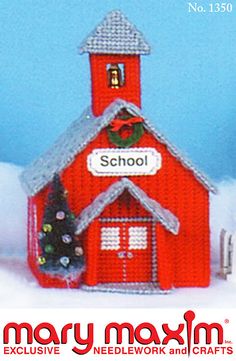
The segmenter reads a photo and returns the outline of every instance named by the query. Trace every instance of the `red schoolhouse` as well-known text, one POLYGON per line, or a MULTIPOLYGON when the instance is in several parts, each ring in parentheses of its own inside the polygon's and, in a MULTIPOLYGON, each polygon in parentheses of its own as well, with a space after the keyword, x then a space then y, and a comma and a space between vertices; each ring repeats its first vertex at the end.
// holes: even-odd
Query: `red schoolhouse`
POLYGON ((28 259, 30 267, 42 286, 47 287, 78 287, 82 285, 88 289, 122 290, 126 292, 148 292, 152 290, 168 290, 174 287, 204 287, 209 285, 210 273, 209 192, 215 189, 205 176, 196 168, 146 119, 141 109, 140 56, 150 53, 150 48, 143 36, 127 19, 120 11, 112 11, 86 40, 81 47, 81 52, 88 52, 91 66, 92 104, 66 131, 50 149, 23 172, 21 179, 28 196, 28 259), (73 278, 41 272, 37 260, 41 253, 38 235, 41 229, 50 184, 55 173, 59 174, 64 187, 68 192, 68 203, 75 216, 76 233, 85 255, 85 267, 83 275, 73 278))

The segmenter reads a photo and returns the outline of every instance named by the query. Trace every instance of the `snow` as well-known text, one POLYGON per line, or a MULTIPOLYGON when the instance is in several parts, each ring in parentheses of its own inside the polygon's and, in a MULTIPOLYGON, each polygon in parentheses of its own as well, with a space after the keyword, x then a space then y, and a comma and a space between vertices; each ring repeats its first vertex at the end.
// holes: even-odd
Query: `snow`
POLYGON ((211 195, 211 208, 212 268, 212 280, 209 288, 186 288, 176 289, 167 295, 160 294, 154 295, 144 295, 91 292, 81 290, 59 289, 45 289, 41 288, 27 267, 26 256, 26 234, 27 218, 26 214, 27 204, 26 197, 20 185, 18 177, 22 169, 12 164, 0 163, 0 192, 1 196, 0 209, 0 232, 0 284, 2 291, 0 301, 0 307, 15 308, 49 307, 54 308, 71 307, 100 308, 123 307, 127 308, 156 307, 174 308, 179 307, 203 307, 210 308, 235 307, 236 297, 236 255, 234 259, 233 275, 226 281, 216 277, 219 270, 219 238, 220 230, 224 228, 232 233, 236 231, 236 180, 221 181, 218 185, 218 195, 211 195))
POLYGON ((6 163, 0 163, 0 256, 24 256, 26 252, 26 235, 27 213, 27 199, 21 187, 19 179, 19 175, 22 169, 20 167, 6 163))
MULTIPOLYGON (((211 195, 211 207, 210 211, 211 219, 211 232, 212 254, 212 263, 219 263, 219 237, 221 229, 223 228, 232 234, 236 232, 236 179, 229 179, 221 182, 217 185, 218 189, 218 195, 211 195)), ((235 273, 236 271, 236 255, 235 257, 235 273)), ((236 272, 235 274, 235 281, 236 279, 236 272)))

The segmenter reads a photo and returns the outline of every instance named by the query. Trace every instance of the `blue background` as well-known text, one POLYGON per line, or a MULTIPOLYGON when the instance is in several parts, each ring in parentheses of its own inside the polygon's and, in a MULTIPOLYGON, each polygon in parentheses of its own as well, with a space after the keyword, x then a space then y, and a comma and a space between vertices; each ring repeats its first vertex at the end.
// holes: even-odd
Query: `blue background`
MULTIPOLYGON (((0 0, 0 66, 0 161, 12 162, 22 165, 26 165, 48 148, 61 132, 76 118, 90 102, 89 64, 87 54, 79 57, 77 49, 83 39, 87 36, 109 11, 119 8, 142 31, 153 49, 151 55, 142 57, 142 88, 143 111, 167 137, 213 179, 219 179, 227 175, 236 177, 236 143, 235 139, 236 121, 236 3, 232 0, 234 8, 232 14, 204 14, 188 13, 188 2, 184 0, 85 0, 0 0)), ((206 5, 211 1, 204 0, 197 3, 206 5)))

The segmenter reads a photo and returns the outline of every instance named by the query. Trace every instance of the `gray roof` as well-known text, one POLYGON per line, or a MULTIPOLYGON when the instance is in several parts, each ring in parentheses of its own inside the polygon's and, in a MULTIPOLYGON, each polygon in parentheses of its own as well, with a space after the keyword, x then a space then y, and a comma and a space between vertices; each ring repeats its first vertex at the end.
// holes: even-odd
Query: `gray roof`
POLYGON ((92 113, 91 108, 87 108, 80 118, 72 123, 69 127, 59 138, 49 150, 25 169, 21 175, 21 183, 26 192, 29 196, 33 196, 51 181, 55 173, 59 173, 73 161, 78 153, 82 151, 99 133, 102 129, 108 125, 122 108, 126 108, 130 114, 142 117, 144 120, 144 125, 147 130, 151 132, 158 141, 166 145, 171 154, 186 168, 190 170, 198 181, 200 181, 207 190, 214 192, 216 192, 216 189, 203 173, 201 172, 168 141, 152 124, 149 120, 145 118, 138 107, 133 104, 123 100, 117 99, 116 101, 109 105, 101 116, 95 118, 92 113))
POLYGON ((76 220, 76 233, 77 235, 84 231, 93 220, 101 214, 106 207, 117 199, 124 191, 124 190, 128 190, 133 197, 139 201, 146 210, 152 214, 154 220, 158 221, 168 230, 173 234, 177 235, 179 230, 179 222, 176 216, 175 216, 168 210, 164 208, 156 201, 152 199, 141 189, 130 180, 126 178, 122 178, 121 180, 117 181, 110 186, 105 192, 100 193, 90 205, 82 211, 80 215, 76 220))
POLYGON ((90 53, 105 54, 130 54, 128 55, 137 54, 150 54, 150 47, 144 38, 141 32, 138 31, 134 25, 130 23, 128 19, 119 11, 113 11, 108 14, 102 22, 85 40, 80 47, 80 52, 82 53, 86 52, 90 53))

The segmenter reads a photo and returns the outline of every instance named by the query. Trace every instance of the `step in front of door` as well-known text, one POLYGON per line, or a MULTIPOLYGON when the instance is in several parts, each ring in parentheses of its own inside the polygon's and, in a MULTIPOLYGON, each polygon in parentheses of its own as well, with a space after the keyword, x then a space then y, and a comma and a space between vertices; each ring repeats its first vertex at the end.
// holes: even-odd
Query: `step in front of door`
MULTIPOLYGON (((96 292, 109 292, 118 293, 137 294, 163 294, 163 291, 159 288, 159 284, 150 282, 151 283, 136 282, 132 282, 128 283, 127 282, 123 283, 100 283, 95 286, 93 286, 81 285, 80 289, 87 291, 96 292)), ((169 291, 164 292, 169 294, 169 291)))

